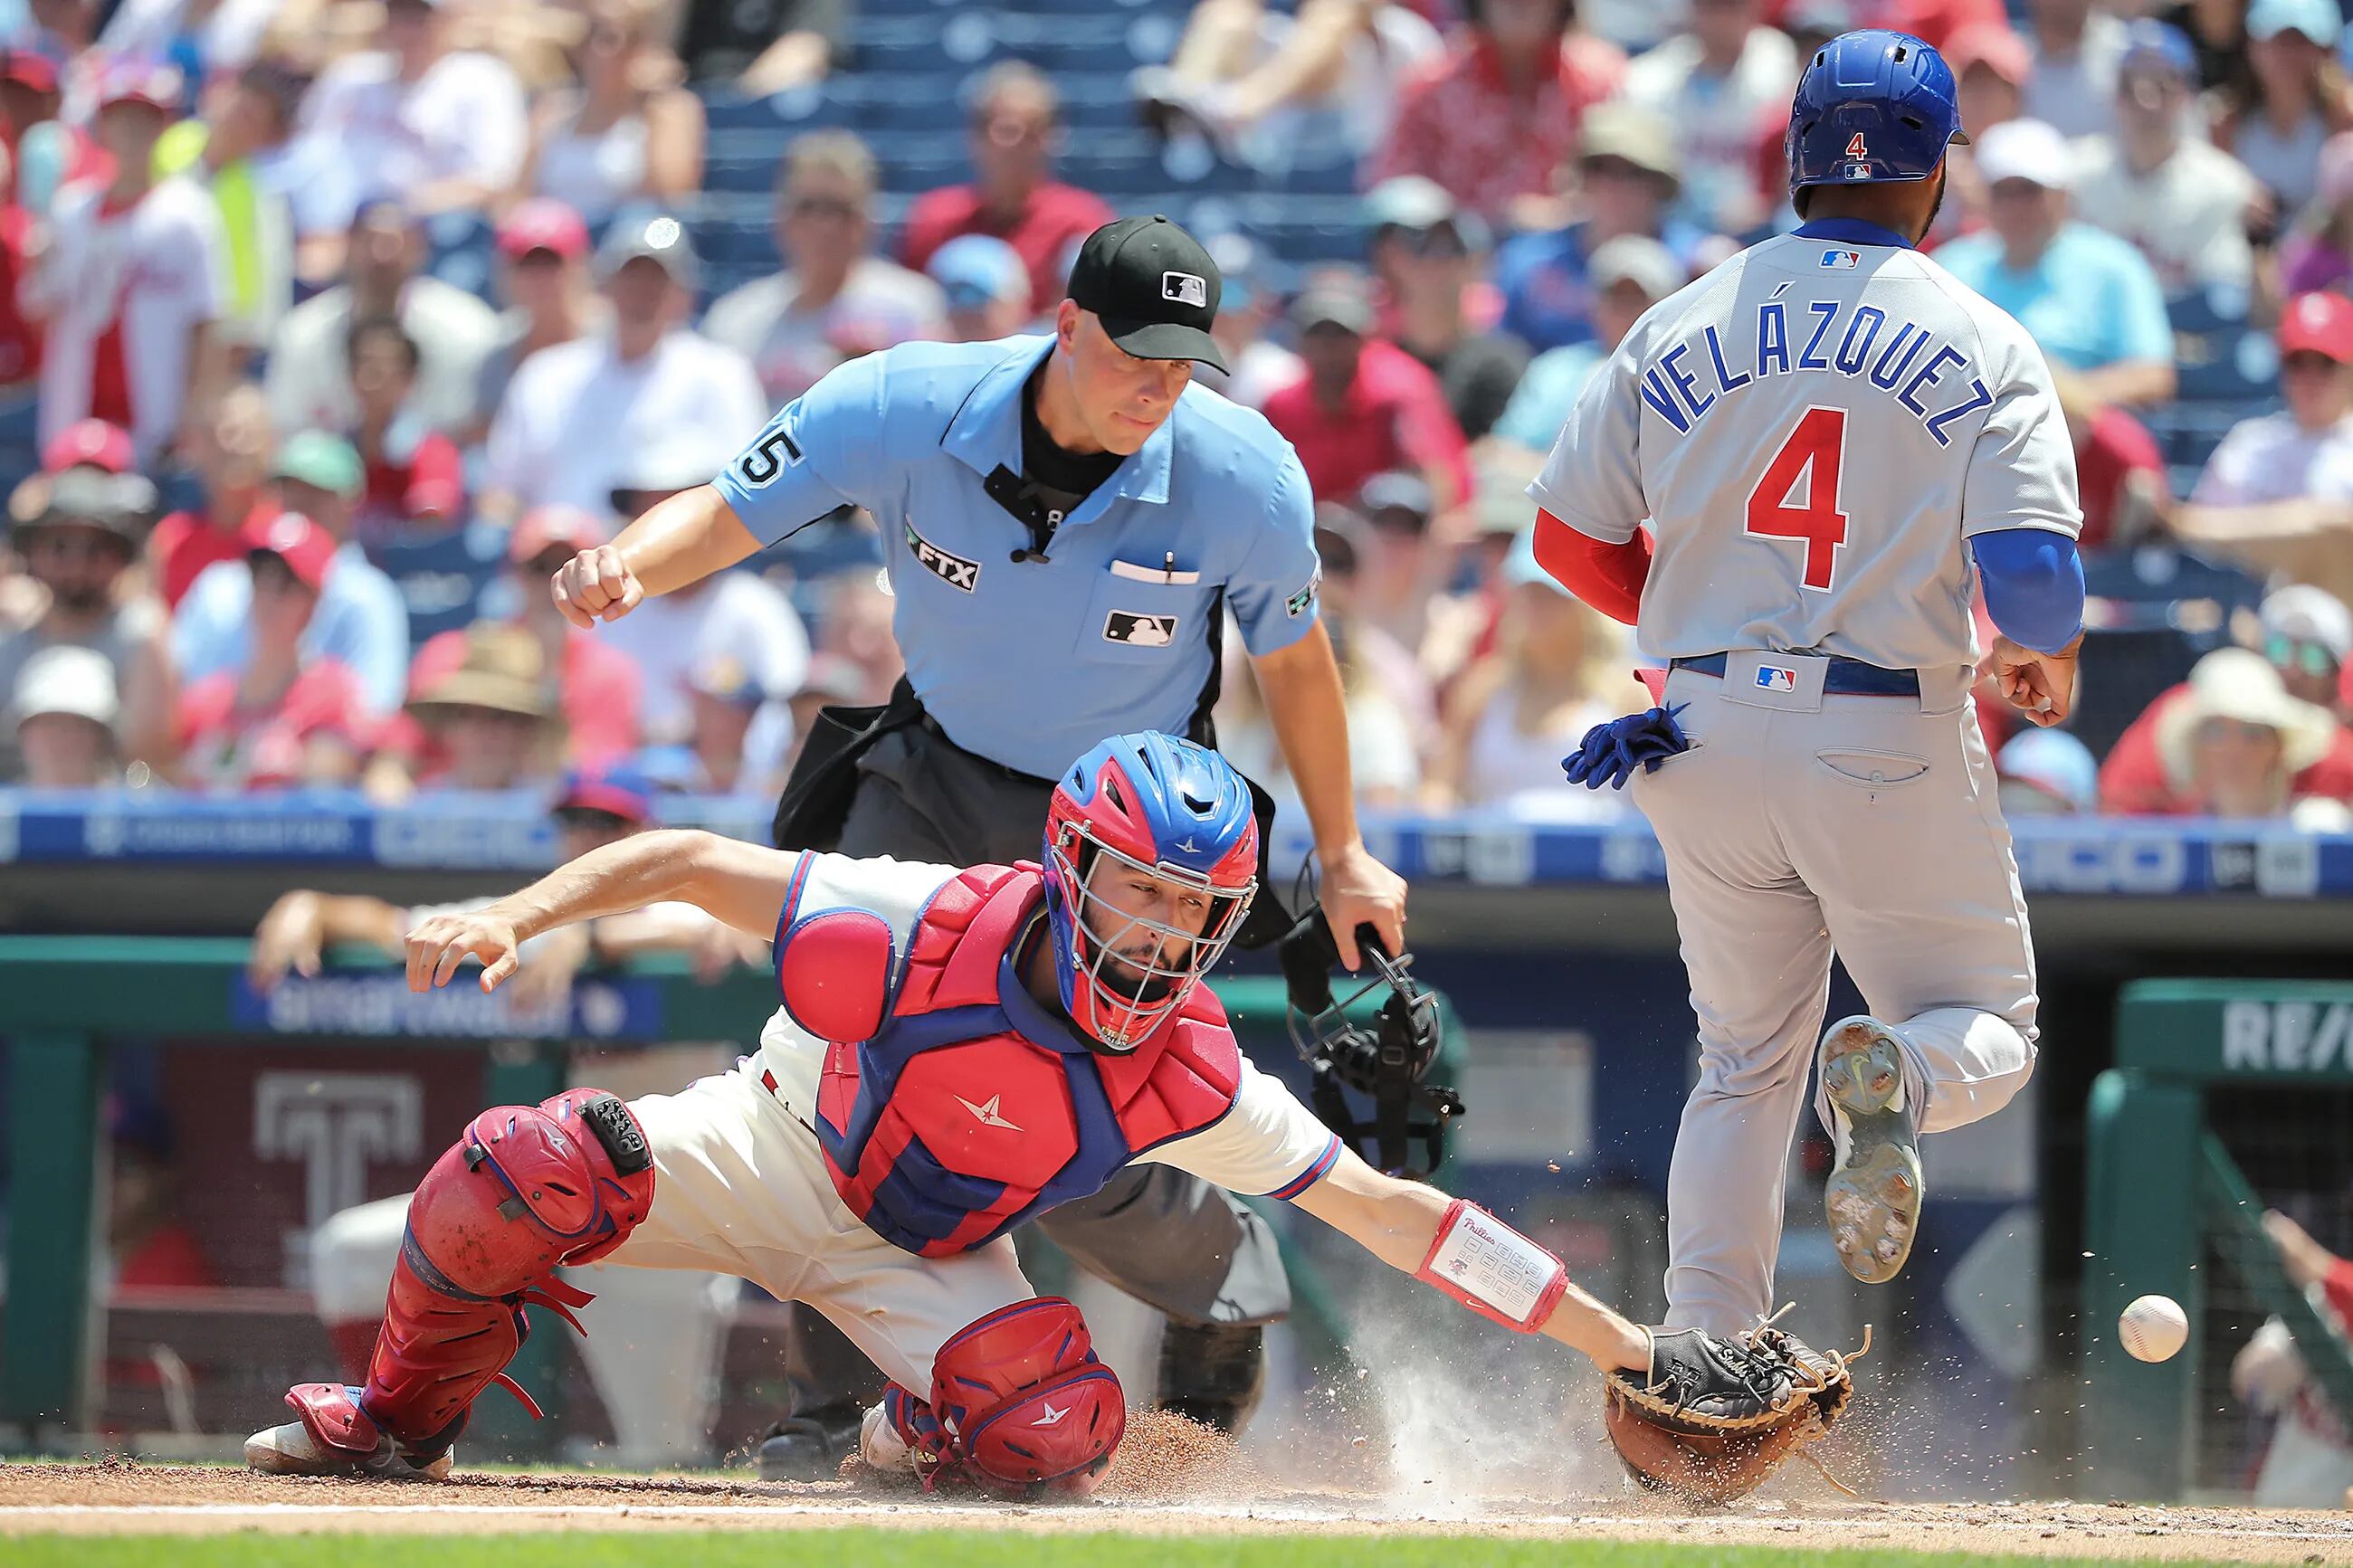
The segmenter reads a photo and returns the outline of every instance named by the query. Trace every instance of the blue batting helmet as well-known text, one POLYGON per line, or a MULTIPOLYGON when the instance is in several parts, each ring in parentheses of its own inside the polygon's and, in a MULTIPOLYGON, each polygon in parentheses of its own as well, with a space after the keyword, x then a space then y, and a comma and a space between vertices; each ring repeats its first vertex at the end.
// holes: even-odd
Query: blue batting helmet
POLYGON ((1256 891, 1259 837, 1250 787, 1222 756, 1191 742, 1153 731, 1112 737, 1091 750, 1064 773, 1050 797, 1044 848, 1044 884, 1061 1001, 1082 1030, 1112 1052, 1134 1051, 1177 1008, 1232 940, 1256 891), (1176 884, 1171 920, 1140 908, 1148 885, 1176 884))
POLYGON ((1785 143, 1791 193, 1807 186, 1918 181, 1928 177, 1943 158, 1947 143, 1968 142, 1960 125, 1955 75, 1937 51, 1920 38, 1899 32, 1870 28, 1842 34, 1816 49, 1798 83, 1785 143))

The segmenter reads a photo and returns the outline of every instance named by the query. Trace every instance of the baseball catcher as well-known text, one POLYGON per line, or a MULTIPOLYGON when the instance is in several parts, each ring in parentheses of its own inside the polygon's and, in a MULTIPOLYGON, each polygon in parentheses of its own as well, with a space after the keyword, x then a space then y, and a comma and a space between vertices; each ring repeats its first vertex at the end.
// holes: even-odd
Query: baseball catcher
POLYGON ((1258 835, 1248 785, 1214 752, 1153 731, 1105 741, 1065 772, 1050 799, 1041 865, 953 868, 778 850, 686 830, 647 833, 599 848, 485 910, 429 918, 406 939, 411 987, 446 985, 470 956, 490 990, 516 973, 518 943, 551 928, 672 898, 695 903, 737 929, 773 937, 780 1002, 755 1056, 678 1094, 631 1101, 589 1089, 478 1115, 417 1188, 365 1384, 304 1384, 287 1395, 297 1418, 248 1439, 248 1463, 279 1474, 444 1478, 474 1400, 504 1375, 536 1305, 567 1318, 586 1298, 550 1271, 577 1262, 730 1271, 825 1312, 892 1380, 887 1396, 865 1415, 860 1449, 874 1465, 1013 1493, 1090 1490, 1121 1443, 1126 1402, 1071 1302, 1031 1293, 1008 1233, 1049 1206, 1092 1192, 1132 1161, 1166 1161, 1230 1189, 1291 1201, 1485 1318, 1572 1346, 1647 1398, 1698 1419, 1788 1397, 1795 1375, 1768 1376, 1762 1347, 1638 1327, 1573 1285, 1561 1260, 1499 1218, 1430 1187, 1377 1173, 1241 1053, 1205 977, 1254 897, 1258 835))

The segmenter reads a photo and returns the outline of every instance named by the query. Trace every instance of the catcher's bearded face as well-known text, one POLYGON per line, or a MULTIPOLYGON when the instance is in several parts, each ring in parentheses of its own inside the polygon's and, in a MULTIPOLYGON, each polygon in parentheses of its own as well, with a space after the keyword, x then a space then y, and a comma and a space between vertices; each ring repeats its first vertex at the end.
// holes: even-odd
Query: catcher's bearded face
POLYGON ((1202 931, 1218 900, 1200 884, 1165 876, 1119 857, 1098 853, 1089 869, 1080 916, 1092 942, 1104 956, 1099 978, 1136 1001, 1151 1002, 1167 994, 1171 976, 1188 972, 1195 938, 1202 931))

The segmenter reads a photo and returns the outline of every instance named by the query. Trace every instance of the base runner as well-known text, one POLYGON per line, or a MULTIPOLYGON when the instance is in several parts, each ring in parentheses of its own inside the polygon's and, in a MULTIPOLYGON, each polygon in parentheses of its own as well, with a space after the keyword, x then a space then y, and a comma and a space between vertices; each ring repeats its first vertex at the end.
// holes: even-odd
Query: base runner
POLYGON ((1538 558, 1580 597, 1637 627, 1641 650, 1670 667, 1661 708, 1596 729, 1571 766, 1572 778, 1626 783, 1660 837, 1700 1036, 1700 1070, 1677 1137, 1669 1181, 1669 1321, 1731 1332, 1770 1310, 1788 1150, 1817 1065, 1816 1111, 1836 1144, 1826 1199, 1829 1230, 1847 1270, 1867 1284, 1894 1279, 1912 1251, 1923 1205, 1919 1137, 1994 1114, 2033 1068, 2037 996, 2027 909, 1969 692, 1978 670, 1970 597, 1979 584, 1999 637, 1985 663, 2006 699, 2039 725, 2063 720, 2073 700, 2084 595, 2073 447, 2044 358, 2021 325, 1915 249, 1943 198, 1947 143, 1963 141, 1951 69, 1916 37, 1861 30, 1817 50, 1799 83, 1786 142, 1799 229, 1750 247, 1647 311, 1586 388, 1536 482, 1538 558), (1872 1009, 1820 1033, 1834 949, 1872 1009))
POLYGON ((1789 1387, 1746 1346, 1635 1326, 1570 1283, 1562 1261, 1496 1218, 1433 1189, 1377 1174, 1240 1050, 1203 977, 1224 950, 1256 892, 1257 833, 1248 785, 1214 752, 1149 731, 1103 742, 1061 776, 1049 804, 1043 865, 963 868, 776 850, 688 830, 647 833, 599 849, 484 910, 427 919, 406 941, 411 987, 445 985, 472 956, 489 990, 515 973, 519 944, 549 929, 668 899, 687 900, 743 931, 773 934, 781 1003, 754 1057, 677 1095, 623 1100, 591 1089, 479 1115, 418 1187, 365 1385, 301 1384, 287 1396, 299 1419, 253 1436, 246 1457, 266 1472, 441 1478, 473 1400, 505 1375, 533 1304, 565 1313, 584 1298, 550 1270, 582 1262, 729 1271, 824 1311, 892 1381, 860 1436, 870 1462, 1006 1489, 1086 1489, 1107 1466, 1125 1426, 1123 1394, 1071 1302, 1032 1295, 1008 1233, 1046 1207, 1092 1192, 1132 1161, 1169 1163, 1233 1190, 1286 1198, 1482 1314, 1525 1332, 1544 1332, 1648 1387, 1720 1403, 1789 1387))

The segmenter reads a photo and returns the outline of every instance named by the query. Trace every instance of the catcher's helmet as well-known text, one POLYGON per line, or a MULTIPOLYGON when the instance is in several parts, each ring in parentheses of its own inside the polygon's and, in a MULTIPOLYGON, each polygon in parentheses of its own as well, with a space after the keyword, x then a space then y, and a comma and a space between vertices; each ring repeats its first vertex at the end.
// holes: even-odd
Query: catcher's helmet
POLYGON ((1798 83, 1785 143, 1791 193, 1807 186, 1916 181, 1928 178, 1944 156, 1947 143, 1968 142, 1961 128, 1954 73, 1935 48, 1916 37, 1889 30, 1871 29, 1844 33, 1816 49, 1798 83))
POLYGON ((1179 1006, 1239 931, 1257 888, 1259 837, 1250 787, 1221 755, 1188 741, 1153 731, 1111 737, 1067 769, 1050 797, 1043 861, 1044 884, 1061 1001, 1082 1031, 1112 1053, 1133 1052, 1179 1006), (1120 868, 1188 886, 1203 903, 1198 929, 1184 929, 1123 907, 1128 894, 1096 885, 1097 866, 1105 859, 1117 863, 1102 880, 1115 885, 1120 868), (1130 942, 1138 933, 1160 940, 1144 950, 1130 942))

